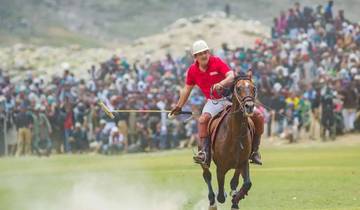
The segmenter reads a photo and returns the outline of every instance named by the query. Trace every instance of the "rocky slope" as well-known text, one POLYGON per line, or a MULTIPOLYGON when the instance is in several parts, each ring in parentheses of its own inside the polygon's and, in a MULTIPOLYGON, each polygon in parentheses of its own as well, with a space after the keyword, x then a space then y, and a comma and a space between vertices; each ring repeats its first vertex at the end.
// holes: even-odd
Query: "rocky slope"
POLYGON ((150 55, 152 59, 159 59, 169 52, 176 56, 183 54, 185 49, 190 47, 193 41, 200 39, 205 39, 211 47, 215 49, 225 42, 231 47, 243 46, 247 47, 251 46, 256 38, 264 38, 268 36, 269 32, 269 28, 256 21, 245 21, 237 19, 234 17, 228 18, 221 12, 217 12, 188 18, 182 18, 165 28, 163 32, 158 34, 138 39, 131 43, 120 48, 113 49, 109 48, 82 48, 78 46, 58 47, 54 47, 44 46, 40 47, 32 45, 17 44, 11 47, 6 47, 0 48, 0 67, 7 71, 16 80, 20 79, 26 71, 31 71, 35 74, 40 74, 46 77, 55 74, 61 74, 63 70, 63 66, 69 64, 71 70, 77 75, 83 77, 87 77, 87 70, 92 65, 98 65, 99 63, 108 59, 114 54, 127 57, 131 62, 137 59, 143 60, 146 55, 150 55))
MULTIPOLYGON (((138 38, 148 36, 158 32, 163 28, 182 17, 190 17, 212 11, 224 11, 225 5, 229 5, 230 13, 240 19, 249 20, 258 20, 266 24, 271 24, 275 16, 279 15, 281 10, 287 11, 297 0, 224 0, 220 1, 212 0, 193 0, 189 1, 179 0, 166 1, 162 0, 79 0, 0 0, 0 46, 9 46, 21 42, 41 46, 45 45, 64 46, 75 44, 87 47, 109 47, 131 42, 138 38)), ((344 0, 335 2, 334 13, 339 9, 344 9, 346 17, 356 22, 360 19, 359 6, 359 0, 344 0)), ((326 5, 329 0, 300 0, 301 6, 310 6, 314 8, 319 4, 326 5)))

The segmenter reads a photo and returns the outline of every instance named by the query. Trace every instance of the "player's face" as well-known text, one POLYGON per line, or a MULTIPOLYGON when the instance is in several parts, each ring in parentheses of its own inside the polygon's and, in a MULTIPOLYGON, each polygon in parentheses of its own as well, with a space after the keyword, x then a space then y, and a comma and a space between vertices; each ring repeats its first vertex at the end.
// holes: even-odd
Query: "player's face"
POLYGON ((207 64, 209 60, 210 54, 208 50, 195 54, 195 59, 198 61, 200 65, 207 65, 207 64))

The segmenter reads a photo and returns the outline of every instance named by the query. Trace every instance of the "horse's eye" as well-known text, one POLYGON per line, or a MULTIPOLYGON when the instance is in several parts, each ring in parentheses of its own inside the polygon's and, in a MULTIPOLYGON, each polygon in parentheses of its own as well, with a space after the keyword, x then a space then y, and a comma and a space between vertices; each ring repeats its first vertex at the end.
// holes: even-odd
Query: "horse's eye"
POLYGON ((242 88, 238 87, 236 88, 237 92, 240 92, 242 90, 240 89, 242 88))

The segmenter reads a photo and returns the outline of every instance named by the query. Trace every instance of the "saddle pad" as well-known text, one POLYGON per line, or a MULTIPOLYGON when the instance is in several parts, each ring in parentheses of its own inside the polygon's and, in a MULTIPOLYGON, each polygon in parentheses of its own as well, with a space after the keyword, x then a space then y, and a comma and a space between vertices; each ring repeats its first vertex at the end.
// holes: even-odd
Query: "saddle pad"
MULTIPOLYGON (((214 146, 216 138, 217 133, 219 129, 219 126, 222 122, 225 117, 230 112, 231 108, 231 106, 227 106, 224 110, 219 113, 212 118, 211 119, 209 123, 208 129, 211 140, 211 150, 214 151, 214 146)), ((251 139, 253 139, 256 131, 255 125, 253 121, 249 116, 248 119, 248 127, 250 131, 251 139)))
POLYGON ((211 149, 212 149, 215 142, 215 138, 218 131, 219 126, 227 114, 230 112, 231 106, 227 106, 225 109, 210 119, 209 125, 208 128, 209 133, 211 141, 211 149))

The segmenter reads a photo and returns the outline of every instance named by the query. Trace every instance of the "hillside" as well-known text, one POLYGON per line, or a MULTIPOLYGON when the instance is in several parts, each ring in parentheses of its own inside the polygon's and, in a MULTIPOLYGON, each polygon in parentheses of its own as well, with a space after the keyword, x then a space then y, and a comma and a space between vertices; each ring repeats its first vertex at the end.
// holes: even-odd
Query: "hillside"
POLYGON ((230 47, 244 46, 249 47, 252 45, 257 37, 263 38, 269 36, 269 28, 256 21, 245 21, 233 18, 226 18, 224 14, 220 13, 213 13, 187 18, 183 18, 178 20, 164 29, 164 32, 135 40, 132 44, 126 45, 120 48, 113 49, 107 48, 84 48, 78 45, 74 45, 63 47, 39 46, 19 44, 9 47, 4 47, 0 48, 0 68, 7 70, 14 80, 18 80, 28 71, 34 71, 34 74, 40 74, 46 77, 55 74, 61 74, 63 70, 61 66, 65 62, 70 64, 71 70, 78 76, 84 77, 88 76, 87 71, 91 65, 96 65, 108 59, 114 54, 127 57, 131 63, 137 59, 143 61, 148 54, 153 60, 164 58, 165 54, 169 52, 176 56, 183 55, 185 49, 190 47, 193 41, 200 38, 207 40, 210 46, 214 49, 220 47, 222 43, 227 42, 230 47))
MULTIPOLYGON (((171 1, 159 0, 140 0, 136 1, 126 0, 108 0, 104 1, 98 0, 0 0, 0 46, 8 46, 20 42, 28 44, 60 46, 65 46, 71 44, 77 44, 84 47, 106 47, 121 46, 125 43, 129 43, 138 38, 158 33, 165 27, 178 19, 216 11, 223 11, 226 4, 230 5, 231 14, 240 19, 248 20, 250 19, 257 20, 265 24, 270 24, 273 17, 283 10, 291 6, 296 1, 292 0, 254 0, 250 1, 240 0, 226 0, 222 1, 208 0, 197 0, 189 1, 175 0, 171 1)), ((335 9, 345 9, 346 15, 353 20, 359 20, 360 15, 357 11, 360 5, 359 0, 335 1, 335 9)), ((301 4, 315 6, 320 3, 326 5, 326 0, 301 0, 301 4)))

